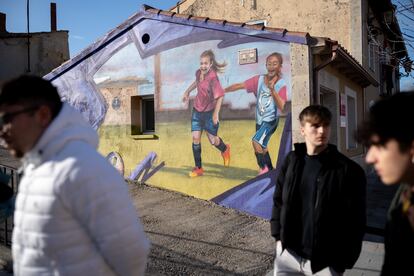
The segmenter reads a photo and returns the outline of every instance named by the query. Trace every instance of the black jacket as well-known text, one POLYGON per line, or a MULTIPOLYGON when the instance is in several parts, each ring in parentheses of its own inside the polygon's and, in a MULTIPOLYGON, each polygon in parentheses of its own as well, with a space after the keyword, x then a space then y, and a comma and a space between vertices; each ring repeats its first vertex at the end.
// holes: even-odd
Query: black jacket
MULTIPOLYGON (((361 250, 366 221, 366 177, 362 168, 357 164, 337 151, 335 145, 330 145, 321 154, 322 167, 317 178, 317 190, 313 215, 314 227, 311 266, 313 274, 327 267, 331 267, 340 272, 353 267, 359 256, 361 250)), ((301 248, 301 222, 299 218, 301 213, 299 188, 301 180, 306 152, 306 144, 295 144, 295 150, 289 153, 285 160, 280 173, 276 182, 276 187, 273 199, 273 206, 271 222, 271 234, 277 240, 281 240, 283 248, 301 248)))
POLYGON ((401 195, 404 190, 411 188, 402 183, 391 204, 388 214, 385 235, 385 253, 381 276, 408 275, 414 275, 414 268, 412 264, 414 257, 414 231, 411 227, 406 214, 404 214, 402 208, 401 195))

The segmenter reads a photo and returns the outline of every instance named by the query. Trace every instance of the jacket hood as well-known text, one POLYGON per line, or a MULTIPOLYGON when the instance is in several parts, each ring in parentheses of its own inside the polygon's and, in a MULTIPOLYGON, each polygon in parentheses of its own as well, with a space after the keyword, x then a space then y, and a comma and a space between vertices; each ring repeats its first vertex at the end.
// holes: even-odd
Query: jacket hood
POLYGON ((22 159, 23 167, 25 167, 29 164, 32 164, 36 167, 56 154, 68 143, 74 140, 83 141, 89 144, 95 148, 97 148, 99 139, 97 133, 83 117, 79 112, 66 103, 63 103, 62 108, 59 113, 46 129, 32 150, 26 153, 22 159))

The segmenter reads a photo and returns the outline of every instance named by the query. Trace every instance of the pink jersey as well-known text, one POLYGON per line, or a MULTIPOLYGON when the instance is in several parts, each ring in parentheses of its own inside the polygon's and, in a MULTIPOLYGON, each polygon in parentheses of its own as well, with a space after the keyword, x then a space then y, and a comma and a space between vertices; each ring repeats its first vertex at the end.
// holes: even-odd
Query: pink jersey
POLYGON ((216 100, 217 99, 224 96, 224 90, 221 85, 216 72, 214 70, 210 70, 205 76, 203 80, 200 80, 201 71, 197 69, 196 74, 197 90, 197 94, 194 101, 194 108, 199 112, 205 112, 213 110, 215 108, 216 100))

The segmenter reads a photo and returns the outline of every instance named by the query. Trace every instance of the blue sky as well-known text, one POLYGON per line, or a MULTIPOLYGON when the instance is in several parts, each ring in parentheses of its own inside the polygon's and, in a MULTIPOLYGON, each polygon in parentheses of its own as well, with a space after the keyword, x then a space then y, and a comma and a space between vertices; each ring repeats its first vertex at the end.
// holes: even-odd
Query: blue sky
MULTIPOLYGON (((414 60, 414 1, 410 0, 392 0, 392 3, 397 6, 397 10, 396 14, 398 19, 401 31, 405 38, 405 44, 411 60, 414 60)), ((412 72, 407 76, 403 76, 400 81, 401 90, 414 90, 414 72, 412 72)), ((402 69, 400 72, 405 73, 402 69)))
MULTIPOLYGON (((50 31, 50 3, 54 1, 57 5, 57 24, 58 30, 69 30, 69 44, 71 58, 103 35, 124 21, 131 15, 140 9, 141 5, 146 4, 161 9, 167 9, 173 7, 179 0, 88 0, 30 0, 30 32, 50 31)), ((9 32, 27 32, 26 13, 26 0, 0 0, 0 12, 7 13, 7 25, 6 27, 9 32)), ((402 31, 414 37, 414 21, 397 13, 402 31)), ((403 90, 409 88, 414 89, 414 73, 412 72, 410 76, 401 78, 401 87, 403 90)), ((411 4, 411 0, 392 0, 392 2, 398 6, 411 4)), ((414 59, 414 50, 411 45, 406 45, 412 60, 414 59)), ((414 11, 410 15, 414 17, 414 11)), ((414 43, 414 38, 410 40, 414 43)))
MULTIPOLYGON (((94 0, 30 0, 30 32, 50 31, 50 3, 53 2, 57 4, 57 26, 58 30, 69 30, 69 44, 71 58, 103 35, 124 21, 141 8, 142 4, 146 4, 161 9, 168 9, 174 6, 179 0, 94 0)), ((8 32, 27 32, 26 9, 26 0, 0 0, 0 12, 6 13, 7 17, 6 27, 8 32)))

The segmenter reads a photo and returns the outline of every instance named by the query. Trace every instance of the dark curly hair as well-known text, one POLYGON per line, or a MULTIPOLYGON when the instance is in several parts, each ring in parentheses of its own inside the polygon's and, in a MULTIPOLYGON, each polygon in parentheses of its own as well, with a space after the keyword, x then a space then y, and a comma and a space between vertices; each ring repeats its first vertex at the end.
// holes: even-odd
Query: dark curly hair
POLYGON ((410 148, 414 140, 414 126, 413 122, 414 116, 414 91, 412 92, 402 92, 381 100, 372 106, 369 112, 368 118, 362 122, 357 133, 357 140, 367 146, 374 144, 385 145, 390 139, 394 139, 398 142, 400 150, 403 152, 410 148), (374 142, 373 140, 373 136, 377 136, 374 142))

